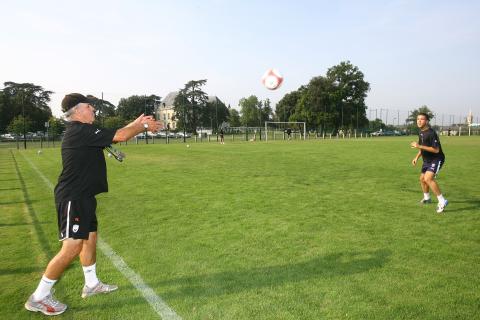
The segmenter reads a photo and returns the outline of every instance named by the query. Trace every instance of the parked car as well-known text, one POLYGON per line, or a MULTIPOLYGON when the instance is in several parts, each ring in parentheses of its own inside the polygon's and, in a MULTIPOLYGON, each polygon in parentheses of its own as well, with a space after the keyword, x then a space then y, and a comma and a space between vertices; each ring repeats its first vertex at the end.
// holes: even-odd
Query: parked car
MULTIPOLYGON (((176 132, 176 137, 178 138, 182 138, 184 137, 184 133, 182 132, 178 132, 177 134, 176 132)), ((185 133, 185 138, 190 138, 192 136, 191 133, 185 133)))
POLYGON ((13 140, 15 139, 15 135, 8 133, 4 134, 2 134, 1 137, 2 139, 7 140, 13 140))

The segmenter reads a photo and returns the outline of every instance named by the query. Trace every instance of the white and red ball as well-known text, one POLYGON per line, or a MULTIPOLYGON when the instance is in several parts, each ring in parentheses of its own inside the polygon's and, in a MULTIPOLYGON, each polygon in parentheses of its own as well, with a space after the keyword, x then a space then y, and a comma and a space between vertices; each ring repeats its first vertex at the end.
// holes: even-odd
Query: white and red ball
POLYGON ((262 84, 268 89, 270 90, 274 90, 278 89, 281 85, 283 81, 283 76, 275 69, 268 69, 264 74, 261 79, 262 84))

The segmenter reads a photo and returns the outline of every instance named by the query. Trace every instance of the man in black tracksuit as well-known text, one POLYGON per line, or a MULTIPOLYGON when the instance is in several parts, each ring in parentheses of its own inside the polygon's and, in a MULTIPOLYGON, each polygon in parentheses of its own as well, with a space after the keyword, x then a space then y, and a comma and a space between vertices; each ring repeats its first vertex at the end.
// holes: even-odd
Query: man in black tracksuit
POLYGON ((25 304, 25 309, 36 312, 41 312, 47 315, 56 315, 64 312, 67 306, 54 298, 51 291, 52 287, 72 261, 79 255, 84 272, 85 282, 81 296, 85 298, 100 293, 106 293, 119 289, 116 285, 103 284, 96 275, 96 251, 97 235, 96 200, 95 195, 108 191, 106 165, 103 149, 113 143, 126 141, 145 130, 157 132, 161 124, 151 117, 142 115, 125 127, 118 130, 99 128, 94 125, 95 111, 91 101, 81 94, 75 93, 65 96, 62 102, 62 108, 68 121, 67 128, 63 139, 61 151, 63 168, 55 188, 55 200, 57 212, 59 239, 62 243, 62 247, 58 254, 50 261, 36 290, 25 304))

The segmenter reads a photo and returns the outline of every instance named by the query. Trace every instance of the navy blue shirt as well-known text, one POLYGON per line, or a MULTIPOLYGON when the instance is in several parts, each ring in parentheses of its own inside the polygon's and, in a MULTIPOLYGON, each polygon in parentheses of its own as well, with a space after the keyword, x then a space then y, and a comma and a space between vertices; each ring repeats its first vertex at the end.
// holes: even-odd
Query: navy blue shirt
POLYGON ((61 149, 63 169, 58 179, 58 182, 55 188, 55 201, 58 202, 77 199, 94 196, 97 194, 108 191, 106 166, 103 148, 111 144, 113 140, 116 130, 99 128, 93 125, 76 121, 73 121, 67 124, 67 128, 64 136, 61 149))
POLYGON ((432 128, 428 128, 428 129, 424 131, 420 131, 419 135, 419 139, 418 143, 423 146, 433 147, 435 148, 439 148, 439 153, 433 153, 425 150, 421 150, 422 158, 424 162, 430 162, 436 160, 444 160, 445 158, 438 136, 432 128))

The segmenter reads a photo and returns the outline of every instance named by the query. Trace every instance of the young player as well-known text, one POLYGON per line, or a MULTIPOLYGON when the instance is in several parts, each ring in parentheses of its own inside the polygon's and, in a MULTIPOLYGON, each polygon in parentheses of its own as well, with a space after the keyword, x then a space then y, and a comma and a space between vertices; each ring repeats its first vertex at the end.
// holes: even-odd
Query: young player
POLYGON ((417 125, 420 130, 418 142, 411 142, 411 147, 419 150, 411 164, 415 166, 420 156, 422 156, 423 162, 420 177, 420 184, 424 194, 423 199, 419 202, 426 204, 431 202, 430 193, 431 189, 438 199, 437 213, 442 213, 448 204, 448 200, 444 198, 436 181, 435 178, 445 161, 445 157, 438 137, 434 130, 429 125, 429 116, 425 113, 419 113, 417 116, 417 125))

